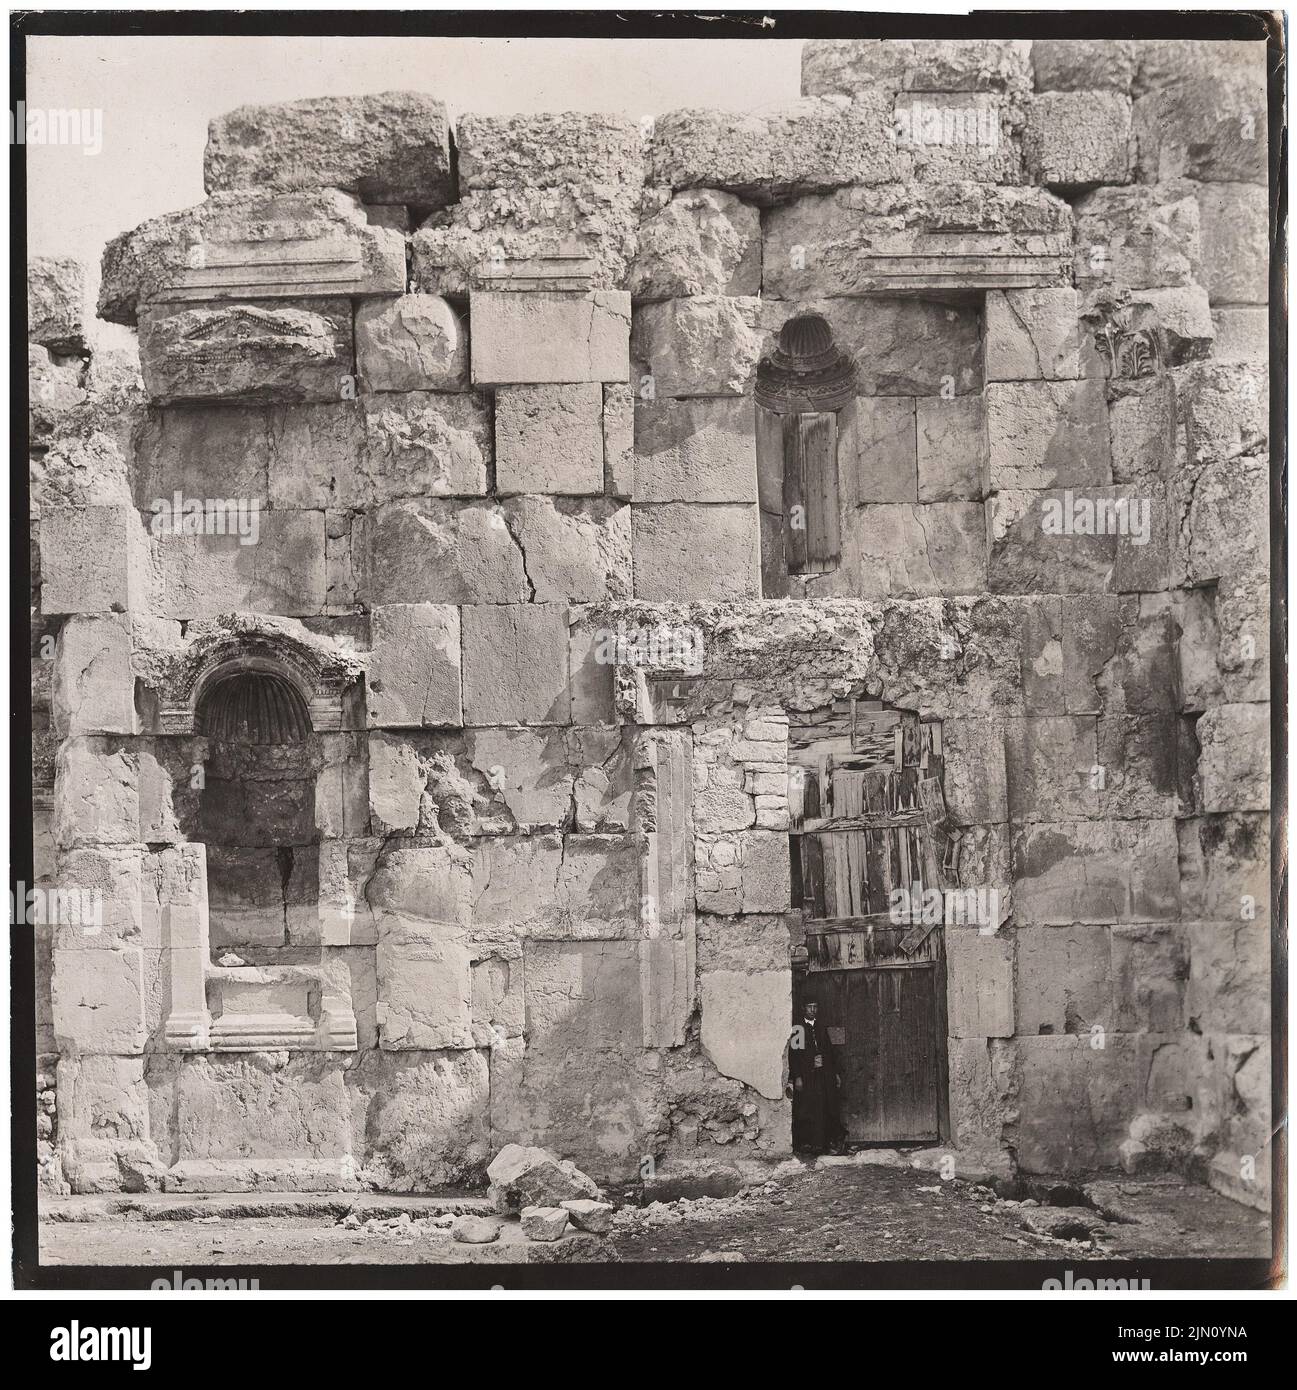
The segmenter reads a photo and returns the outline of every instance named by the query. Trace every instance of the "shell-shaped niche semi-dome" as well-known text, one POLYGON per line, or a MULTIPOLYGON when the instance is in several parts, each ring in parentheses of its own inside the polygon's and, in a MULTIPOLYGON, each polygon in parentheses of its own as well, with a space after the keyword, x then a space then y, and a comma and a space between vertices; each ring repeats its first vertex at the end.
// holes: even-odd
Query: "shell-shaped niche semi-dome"
POLYGON ((829 323, 820 314, 806 313, 791 317, 782 327, 776 349, 760 361, 754 395, 759 404, 778 413, 805 412, 832 412, 844 408, 856 393, 856 371, 851 358, 836 348, 829 323))
POLYGON ((251 669, 232 673, 215 681, 202 697, 199 708, 199 731, 212 740, 261 745, 300 743, 308 739, 312 731, 309 713, 305 700, 292 682, 281 675, 263 670, 251 669))

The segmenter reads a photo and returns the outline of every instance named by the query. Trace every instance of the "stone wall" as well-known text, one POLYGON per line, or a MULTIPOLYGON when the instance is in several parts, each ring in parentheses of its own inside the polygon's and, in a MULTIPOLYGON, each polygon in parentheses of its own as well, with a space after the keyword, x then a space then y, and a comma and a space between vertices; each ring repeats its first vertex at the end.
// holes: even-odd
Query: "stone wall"
MULTIPOLYGON (((74 267, 41 261, 31 271, 33 481, 40 541, 32 652, 41 880, 99 894, 101 927, 55 926, 44 937, 40 1053, 57 1067, 57 1167, 75 1189, 377 1186, 394 1191, 473 1181, 503 1142, 544 1142, 601 1176, 786 1155, 790 1142, 784 1070, 792 987, 786 777, 788 714, 858 694, 942 723, 946 806, 962 885, 998 887, 1012 907, 994 935, 947 929, 951 1149, 1037 1173, 1176 1163, 1259 1205, 1269 1160, 1267 213, 1263 48, 1179 43, 825 41, 805 45, 802 101, 777 113, 665 112, 649 128, 611 115, 461 116, 413 93, 245 108, 211 124, 204 203, 123 234, 105 251, 98 313, 138 329, 141 375, 86 348, 74 267), (822 316, 857 383, 837 426, 840 557, 827 571, 794 574, 770 557, 788 517, 761 443, 755 379, 789 319, 822 316), (275 671, 309 710, 314 794, 287 832, 237 857, 204 840, 199 804, 223 766, 204 731, 204 699, 221 678, 275 671), (637 646, 637 633, 688 645, 695 665, 637 646)), ((277 785, 249 760, 220 812, 233 824, 277 785)))

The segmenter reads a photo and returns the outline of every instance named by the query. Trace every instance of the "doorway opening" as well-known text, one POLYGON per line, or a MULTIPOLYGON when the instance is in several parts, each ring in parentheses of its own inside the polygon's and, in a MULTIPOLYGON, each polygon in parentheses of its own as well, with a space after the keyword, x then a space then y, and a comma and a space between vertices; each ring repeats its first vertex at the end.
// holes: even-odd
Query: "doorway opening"
POLYGON ((794 997, 799 1020, 806 1002, 814 1000, 838 1076, 838 1118, 849 1145, 936 1143, 949 1135, 944 920, 928 909, 942 894, 948 871, 940 724, 874 701, 847 699, 810 713, 789 716, 789 809, 793 909, 800 914, 804 946, 794 954, 794 997))

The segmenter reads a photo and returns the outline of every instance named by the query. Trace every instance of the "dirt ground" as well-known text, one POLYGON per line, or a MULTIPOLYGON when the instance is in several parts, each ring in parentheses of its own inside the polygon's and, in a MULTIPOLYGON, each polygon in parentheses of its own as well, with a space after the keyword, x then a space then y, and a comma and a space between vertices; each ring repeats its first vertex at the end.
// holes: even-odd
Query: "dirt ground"
POLYGON ((547 1247, 526 1242, 516 1221, 503 1223, 498 1240, 488 1245, 463 1245, 432 1223, 440 1213, 485 1211, 484 1199, 283 1196, 83 1198, 48 1199, 42 1204, 41 1264, 155 1266, 167 1271, 205 1265, 497 1263, 617 1261, 716 1261, 1031 1260, 1071 1254, 1087 1259, 1265 1257, 1269 1252, 1269 1218, 1182 1178, 1100 1178, 1080 1184, 1033 1180, 1002 1199, 989 1189, 909 1169, 863 1165, 784 1171, 778 1179, 733 1196, 622 1207, 607 1238, 576 1234, 547 1247))

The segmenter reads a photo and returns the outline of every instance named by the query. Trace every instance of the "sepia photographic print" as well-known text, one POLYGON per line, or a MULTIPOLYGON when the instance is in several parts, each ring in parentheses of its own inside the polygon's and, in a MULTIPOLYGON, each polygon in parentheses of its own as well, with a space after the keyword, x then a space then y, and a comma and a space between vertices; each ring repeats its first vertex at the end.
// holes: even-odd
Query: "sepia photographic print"
MULTIPOLYGON (((106 1329, 89 1304, 51 1330, 51 1360, 170 1361, 126 1335, 178 1290, 703 1291, 1034 1292, 1280 1291, 1286 1282, 1285 240, 1284 15, 1260 11, 931 13, 31 11, 11 13, 15 324, 13 525, 11 622, 30 625, 30 682, 15 659, 11 839, 14 1275, 18 1289, 147 1291, 106 1329)), ((1170 1361, 1246 1360, 1247 1340, 1217 1326, 1219 1354, 1161 1334, 1170 1361)))

